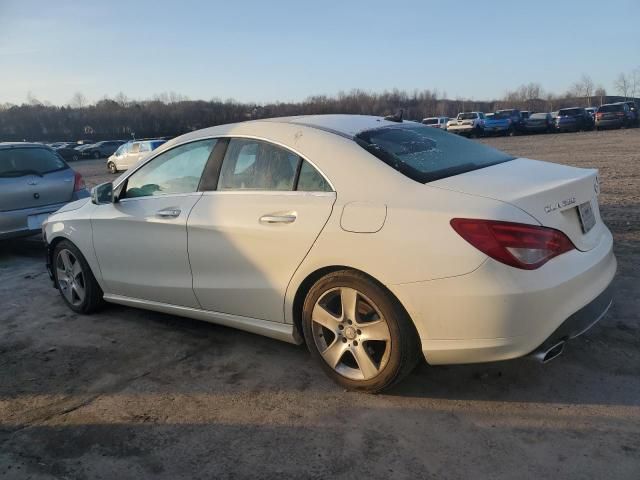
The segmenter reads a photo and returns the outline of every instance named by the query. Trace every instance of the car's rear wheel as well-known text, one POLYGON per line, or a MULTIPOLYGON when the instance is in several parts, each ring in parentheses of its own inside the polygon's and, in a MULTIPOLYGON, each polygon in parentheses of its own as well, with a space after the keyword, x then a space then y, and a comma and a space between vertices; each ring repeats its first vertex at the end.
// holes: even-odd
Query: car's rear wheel
POLYGON ((57 244, 54 250, 52 262, 56 286, 66 304, 76 312, 86 314, 91 313, 103 305, 103 293, 83 255, 75 245, 66 239, 57 244))
POLYGON ((322 278, 311 288, 304 302, 302 322, 306 343, 313 356, 321 365, 330 378, 345 388, 370 392, 379 392, 391 386, 409 374, 419 359, 420 347, 418 336, 407 314, 395 298, 381 286, 364 274, 349 269, 332 273, 322 278))
POLYGON ((108 165, 108 169, 111 174, 116 174, 118 171, 116 166, 114 162, 109 162, 108 165))

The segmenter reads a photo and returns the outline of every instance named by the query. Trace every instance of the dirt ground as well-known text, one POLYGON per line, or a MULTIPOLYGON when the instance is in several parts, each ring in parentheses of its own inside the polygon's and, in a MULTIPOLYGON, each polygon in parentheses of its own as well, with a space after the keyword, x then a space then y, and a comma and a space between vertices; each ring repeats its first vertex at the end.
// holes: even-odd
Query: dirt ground
MULTIPOLYGON (((423 363, 408 379, 388 394, 373 396, 342 391, 326 378, 303 348, 214 325, 112 305, 94 316, 77 316, 64 305, 45 274, 42 248, 37 239, 0 244, 0 479, 175 478, 583 478, 640 479, 640 129, 617 131, 488 139, 483 141, 517 155, 601 169, 601 213, 615 235, 619 272, 615 280, 615 303, 609 315, 596 327, 570 344, 560 358, 544 366, 525 359, 485 365, 431 367, 423 363)), ((113 177, 106 173, 104 160, 75 163, 90 186, 113 177)))

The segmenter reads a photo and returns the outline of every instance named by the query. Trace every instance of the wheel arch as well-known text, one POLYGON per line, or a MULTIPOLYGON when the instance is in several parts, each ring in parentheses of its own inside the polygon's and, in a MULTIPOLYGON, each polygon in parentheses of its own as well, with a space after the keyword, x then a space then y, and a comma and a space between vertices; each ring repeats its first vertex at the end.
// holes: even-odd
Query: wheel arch
POLYGON ((302 317, 303 307, 307 294, 315 283, 323 277, 329 274, 337 271, 346 270, 356 272, 365 276, 385 291, 411 321, 416 338, 420 343, 420 337, 414 322, 406 307, 394 293, 382 282, 373 276, 366 272, 356 268, 344 265, 331 265, 319 268, 308 274, 298 286, 295 293, 292 305, 292 315, 294 327, 294 336, 300 343, 304 343, 304 335, 302 325, 302 317))

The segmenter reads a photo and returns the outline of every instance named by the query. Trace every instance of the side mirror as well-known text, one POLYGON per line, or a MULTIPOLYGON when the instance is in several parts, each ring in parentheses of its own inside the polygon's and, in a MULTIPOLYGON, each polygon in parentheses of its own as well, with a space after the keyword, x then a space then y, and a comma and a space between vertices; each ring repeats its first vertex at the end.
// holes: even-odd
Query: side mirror
POLYGON ((92 203, 96 204, 96 205, 113 203, 113 185, 110 181, 96 186, 91 190, 91 197, 92 203))

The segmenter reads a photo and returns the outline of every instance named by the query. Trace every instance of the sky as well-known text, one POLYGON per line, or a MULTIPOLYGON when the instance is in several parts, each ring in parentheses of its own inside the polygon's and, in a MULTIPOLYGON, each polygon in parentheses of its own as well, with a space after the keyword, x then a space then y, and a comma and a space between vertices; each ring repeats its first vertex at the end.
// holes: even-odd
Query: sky
POLYGON ((299 101, 311 95, 331 95, 356 88, 368 91, 435 89, 451 98, 483 100, 496 99, 523 83, 539 82, 546 91, 563 93, 585 73, 613 94, 615 77, 640 67, 640 0, 469 1, 391 0, 294 1, 264 0, 202 1, 96 0, 72 1, 0 0, 0 102, 24 103, 28 95, 55 104, 67 104, 75 92, 82 92, 91 102, 122 92, 133 98, 144 99, 163 92, 176 92, 192 99, 232 99, 245 102, 299 101))

